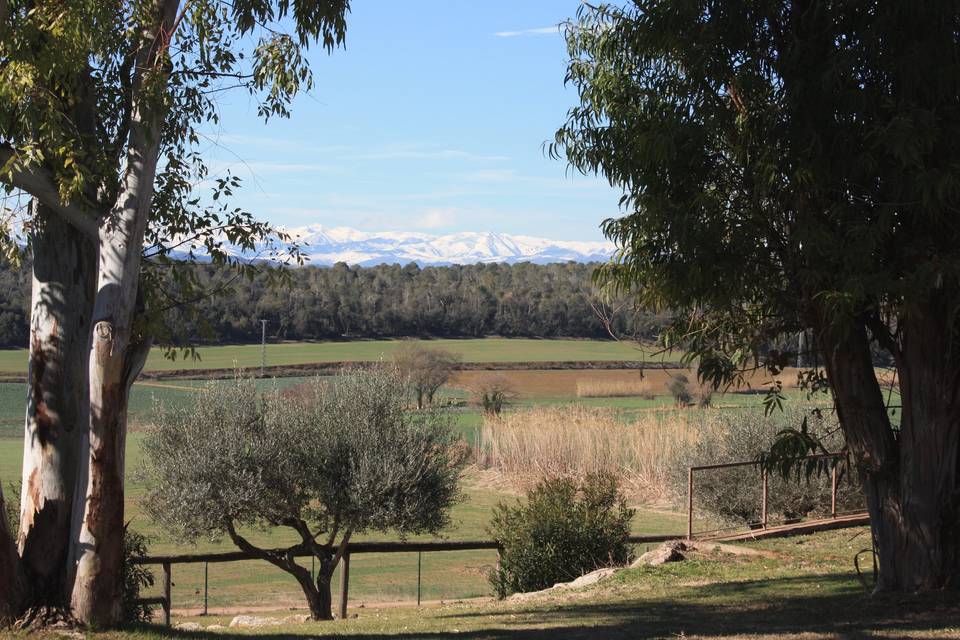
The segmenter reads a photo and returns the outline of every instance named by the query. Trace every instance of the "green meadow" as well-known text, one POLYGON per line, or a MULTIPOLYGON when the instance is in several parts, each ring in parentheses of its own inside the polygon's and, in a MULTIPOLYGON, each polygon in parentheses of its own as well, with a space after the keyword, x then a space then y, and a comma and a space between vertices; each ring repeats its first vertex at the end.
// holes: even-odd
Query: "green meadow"
MULTIPOLYGON (((433 339, 425 341, 432 347, 443 348, 460 354, 465 362, 613 361, 676 360, 680 357, 675 354, 662 355, 656 349, 643 347, 633 343, 607 340, 495 338, 476 339, 433 339)), ((294 365, 331 362, 366 362, 389 358, 404 340, 358 340, 333 342, 293 342, 273 343, 267 344, 267 365, 294 365)), ((261 345, 224 345, 198 347, 197 352, 199 359, 184 359, 180 353, 173 361, 166 357, 161 349, 154 349, 145 367, 146 371, 248 367, 258 367, 261 363, 261 345)), ((0 373, 17 373, 26 371, 27 355, 24 349, 0 350, 0 373)))

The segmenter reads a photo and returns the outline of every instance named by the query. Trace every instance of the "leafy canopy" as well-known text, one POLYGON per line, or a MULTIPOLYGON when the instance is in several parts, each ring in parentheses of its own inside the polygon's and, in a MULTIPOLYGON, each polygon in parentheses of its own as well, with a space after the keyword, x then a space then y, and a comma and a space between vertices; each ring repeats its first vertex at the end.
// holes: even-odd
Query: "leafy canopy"
POLYGON ((598 275, 610 289, 632 290, 647 307, 679 310, 677 322, 662 336, 668 345, 683 343, 704 377, 718 385, 737 380, 743 370, 761 364, 776 372, 795 357, 795 348, 770 348, 778 337, 811 327, 855 323, 867 326, 882 348, 896 349, 898 319, 940 287, 960 281, 960 229, 955 223, 960 196, 960 63, 957 55, 960 25, 955 3, 749 1, 635 0, 625 6, 583 6, 565 31, 570 59, 566 80, 578 91, 580 104, 572 109, 549 150, 579 171, 600 173, 622 191, 623 217, 604 221, 604 231, 618 246, 617 258, 598 275))
POLYGON ((275 391, 260 395, 253 380, 243 379, 208 386, 190 407, 161 407, 155 428, 145 440, 145 468, 149 485, 145 507, 164 527, 190 540, 222 536, 232 526, 290 526, 302 533, 309 528, 311 535, 345 533, 392 530, 404 535, 439 531, 448 524, 449 508, 458 498, 458 483, 463 457, 452 436, 449 416, 432 411, 409 411, 403 381, 393 370, 351 371, 328 380, 316 379, 290 395, 275 391))
MULTIPOLYGON (((240 181, 228 171, 214 172, 204 159, 204 149, 217 142, 206 135, 219 124, 218 99, 232 88, 248 92, 258 103, 258 113, 265 119, 288 116, 293 97, 313 87, 313 77, 303 51, 316 41, 329 51, 343 42, 349 0, 237 0, 228 3, 217 0, 189 0, 181 4, 171 33, 149 33, 159 3, 152 0, 51 2, 0 0, 0 161, 0 179, 7 191, 3 224, 8 254, 15 217, 23 215, 24 192, 37 195, 14 176, 39 174, 51 182, 61 203, 81 212, 78 218, 101 216, 117 204, 127 159, 128 141, 136 101, 143 113, 160 114, 160 164, 153 188, 153 204, 146 240, 144 270, 147 316, 155 321, 152 331, 162 341, 174 341, 173 329, 156 320, 173 308, 188 305, 202 290, 193 272, 168 259, 173 248, 193 255, 201 246, 214 263, 232 263, 243 273, 252 273, 254 265, 237 263, 223 248, 224 239, 264 258, 272 255, 267 239, 277 230, 228 202, 240 181), (159 68, 139 68, 144 47, 163 49, 159 68), (201 185, 210 185, 210 193, 201 198, 201 185)), ((299 260, 296 250, 289 258, 299 260)))

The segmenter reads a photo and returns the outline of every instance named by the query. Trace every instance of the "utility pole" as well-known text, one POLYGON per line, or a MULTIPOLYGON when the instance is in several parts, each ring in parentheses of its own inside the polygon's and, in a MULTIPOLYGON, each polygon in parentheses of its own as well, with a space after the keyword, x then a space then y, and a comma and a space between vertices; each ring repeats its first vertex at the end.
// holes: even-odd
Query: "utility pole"
POLYGON ((263 377, 265 373, 266 359, 266 336, 267 320, 261 319, 262 330, 261 353, 261 359, 260 376, 263 377))

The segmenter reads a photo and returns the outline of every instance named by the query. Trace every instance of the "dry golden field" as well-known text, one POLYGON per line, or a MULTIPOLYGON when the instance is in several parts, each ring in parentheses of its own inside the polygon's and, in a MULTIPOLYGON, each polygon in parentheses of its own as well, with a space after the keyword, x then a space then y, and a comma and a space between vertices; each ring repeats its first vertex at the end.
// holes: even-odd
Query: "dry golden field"
MULTIPOLYGON (((615 369, 611 370, 508 370, 495 372, 511 383, 516 394, 525 397, 577 396, 578 386, 596 389, 605 385, 613 387, 644 384, 656 395, 668 395, 668 386, 673 377, 681 373, 691 381, 691 387, 695 386, 696 371, 692 370, 672 369, 648 369, 643 371, 634 369, 615 369)), ((449 386, 469 391, 475 389, 479 382, 491 375, 490 371, 457 371, 449 386)), ((798 369, 785 369, 777 378, 783 383, 784 388, 796 388, 798 369)), ((753 389, 762 390, 770 380, 769 373, 757 372, 749 382, 753 389)))

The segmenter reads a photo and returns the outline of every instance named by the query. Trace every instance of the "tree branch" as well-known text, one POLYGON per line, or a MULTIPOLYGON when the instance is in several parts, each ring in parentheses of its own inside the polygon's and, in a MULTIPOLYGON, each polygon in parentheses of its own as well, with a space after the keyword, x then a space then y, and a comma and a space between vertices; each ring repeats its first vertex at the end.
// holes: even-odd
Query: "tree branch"
POLYGON ((123 95, 123 103, 120 117, 115 137, 112 144, 114 160, 119 166, 130 129, 130 120, 132 116, 132 98, 133 94, 132 87, 133 82, 132 73, 135 60, 135 51, 131 51, 125 56, 118 72, 123 95))
POLYGON ((339 516, 335 516, 333 526, 328 537, 327 541, 326 546, 331 547, 335 541, 337 535, 340 527, 340 523, 339 516))
POLYGON ((226 519, 226 529, 229 536, 235 545, 242 551, 253 557, 264 560, 282 569, 287 572, 293 572, 294 567, 289 560, 279 554, 254 546, 241 535, 236 530, 231 519, 226 519))
POLYGON ((0 181, 29 194, 58 214, 79 231, 91 238, 96 238, 98 227, 97 220, 81 207, 71 204, 64 204, 60 201, 59 192, 52 177, 49 172, 41 168, 17 169, 16 164, 18 155, 14 149, 8 145, 0 145, 0 181))
POLYGON ((3 38, 7 29, 7 22, 9 15, 9 8, 7 0, 0 0, 0 39, 3 38))
POLYGON ((343 537, 332 560, 331 565, 332 569, 336 567, 346 551, 352 533, 352 529, 348 528, 343 537))

